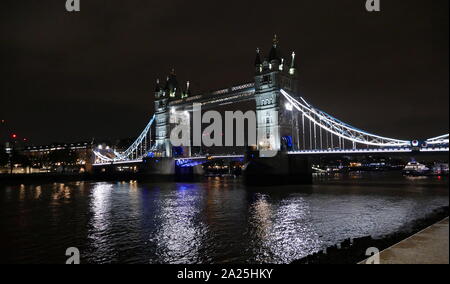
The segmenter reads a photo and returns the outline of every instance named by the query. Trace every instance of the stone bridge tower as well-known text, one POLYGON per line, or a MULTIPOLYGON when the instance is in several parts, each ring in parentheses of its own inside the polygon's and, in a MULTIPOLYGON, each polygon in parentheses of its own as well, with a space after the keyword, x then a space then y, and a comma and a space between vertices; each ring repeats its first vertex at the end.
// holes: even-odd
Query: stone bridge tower
POLYGON ((268 55, 265 60, 261 60, 261 53, 258 48, 255 61, 255 94, 257 118, 257 128, 258 146, 259 150, 284 151, 297 149, 299 144, 299 129, 298 118, 292 110, 292 106, 287 103, 280 92, 283 89, 292 95, 297 97, 298 91, 298 87, 297 70, 295 60, 295 53, 292 53, 291 59, 288 66, 279 49, 277 36, 275 35, 272 46, 268 55))
POLYGON ((170 113, 171 111, 169 105, 170 101, 176 98, 176 97, 179 92, 179 88, 178 83, 176 77, 175 70, 172 70, 171 74, 167 78, 164 88, 157 79, 157 82, 155 92, 155 112, 156 116, 155 120, 156 124, 155 131, 156 129, 156 155, 160 157, 172 157, 172 146, 170 142, 170 134, 171 130, 170 117, 170 113))

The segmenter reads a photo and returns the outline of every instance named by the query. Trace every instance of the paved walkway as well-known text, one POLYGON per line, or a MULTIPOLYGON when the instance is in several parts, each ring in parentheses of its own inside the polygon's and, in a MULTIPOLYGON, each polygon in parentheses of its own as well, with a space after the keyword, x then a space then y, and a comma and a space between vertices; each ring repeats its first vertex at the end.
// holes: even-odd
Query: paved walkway
MULTIPOLYGON (((405 240, 385 250, 380 253, 380 264, 449 264, 449 220, 448 218, 436 224, 435 224, 405 240)), ((365 261, 361 263, 367 263, 365 261)))

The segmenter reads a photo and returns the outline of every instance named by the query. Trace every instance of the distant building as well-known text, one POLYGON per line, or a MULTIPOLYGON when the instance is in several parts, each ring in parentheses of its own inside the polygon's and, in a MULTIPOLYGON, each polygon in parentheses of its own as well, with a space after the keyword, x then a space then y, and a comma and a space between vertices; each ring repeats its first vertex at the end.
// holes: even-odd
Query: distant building
POLYGON ((93 161, 92 150, 94 146, 94 142, 79 142, 77 143, 66 143, 54 144, 39 146, 28 146, 24 148, 22 152, 30 161, 33 168, 40 168, 49 171, 59 170, 58 168, 68 169, 71 171, 81 171, 90 170, 93 161))

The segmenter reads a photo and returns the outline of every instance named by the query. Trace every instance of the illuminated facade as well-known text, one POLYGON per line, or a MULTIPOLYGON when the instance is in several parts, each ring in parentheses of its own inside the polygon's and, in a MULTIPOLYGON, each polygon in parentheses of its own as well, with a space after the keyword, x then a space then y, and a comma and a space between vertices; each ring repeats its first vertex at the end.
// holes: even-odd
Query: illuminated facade
POLYGON ((285 60, 281 56, 278 46, 278 38, 275 36, 272 47, 266 60, 262 61, 260 51, 258 48, 255 63, 255 93, 257 120, 258 148, 262 150, 272 150, 274 151, 298 149, 299 141, 299 132, 298 117, 292 111, 292 106, 286 103, 280 92, 281 89, 289 90, 290 93, 297 94, 297 70, 295 64, 295 54, 293 53, 289 66, 285 64, 285 60))
POLYGON ((292 93, 297 94, 297 69, 295 63, 295 54, 293 53, 287 65, 278 48, 278 40, 275 35, 273 44, 267 57, 262 61, 260 52, 258 48, 255 64, 255 73, 254 82, 252 82, 215 91, 210 93, 191 96, 189 81, 184 89, 179 86, 174 69, 169 75, 163 87, 158 79, 155 91, 155 119, 156 127, 155 152, 157 156, 166 157, 173 157, 170 135, 174 122, 170 120, 174 112, 191 112, 193 103, 200 103, 204 109, 226 104, 248 101, 254 101, 256 105, 257 125, 257 148, 267 150, 293 150, 298 149, 299 140, 298 131, 298 117, 292 114, 292 110, 285 102, 280 92, 281 88, 288 90, 292 93))

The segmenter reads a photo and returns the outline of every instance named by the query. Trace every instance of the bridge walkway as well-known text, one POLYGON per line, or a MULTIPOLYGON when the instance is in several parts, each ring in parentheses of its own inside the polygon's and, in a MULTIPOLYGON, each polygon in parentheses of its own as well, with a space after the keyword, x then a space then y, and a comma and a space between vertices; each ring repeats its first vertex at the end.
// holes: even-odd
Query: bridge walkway
MULTIPOLYGON (((380 253, 380 264, 449 264, 449 218, 446 219, 436 224, 431 226, 416 234, 385 250, 380 253)), ((367 263, 365 261, 361 263, 367 263)))

